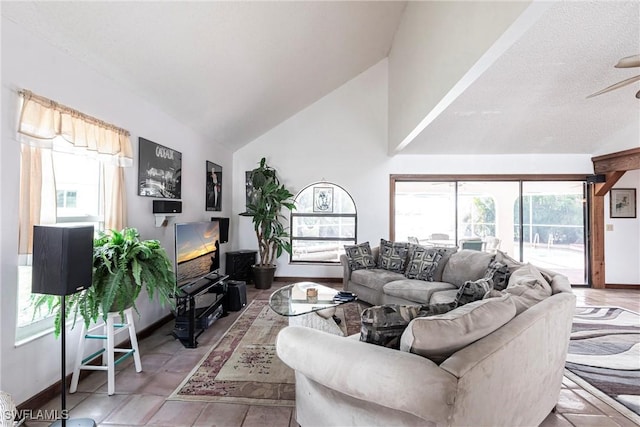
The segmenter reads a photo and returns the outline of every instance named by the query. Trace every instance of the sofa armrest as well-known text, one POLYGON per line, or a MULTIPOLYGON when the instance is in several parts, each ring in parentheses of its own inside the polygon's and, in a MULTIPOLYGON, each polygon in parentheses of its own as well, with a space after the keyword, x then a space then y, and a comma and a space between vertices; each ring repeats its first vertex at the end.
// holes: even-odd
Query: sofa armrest
POLYGON ((282 361, 300 374, 326 387, 354 398, 389 408, 409 413, 436 424, 445 423, 453 408, 457 383, 455 376, 441 369, 432 361, 417 355, 370 344, 356 340, 333 335, 309 328, 290 326, 283 329, 278 335, 276 344, 277 354, 282 361))

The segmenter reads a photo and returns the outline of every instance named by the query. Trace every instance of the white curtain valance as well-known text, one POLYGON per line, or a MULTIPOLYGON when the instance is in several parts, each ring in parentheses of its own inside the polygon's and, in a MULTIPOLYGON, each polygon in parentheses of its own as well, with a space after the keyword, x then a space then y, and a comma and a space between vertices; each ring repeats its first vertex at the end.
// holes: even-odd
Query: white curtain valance
POLYGON ((28 138, 22 138, 22 142, 63 151, 83 151, 97 155, 105 162, 120 166, 133 166, 132 150, 128 131, 122 129, 33 93, 27 90, 23 90, 19 92, 23 99, 22 108, 18 128, 18 132, 28 138), (70 144, 61 144, 55 140, 59 136, 70 144))

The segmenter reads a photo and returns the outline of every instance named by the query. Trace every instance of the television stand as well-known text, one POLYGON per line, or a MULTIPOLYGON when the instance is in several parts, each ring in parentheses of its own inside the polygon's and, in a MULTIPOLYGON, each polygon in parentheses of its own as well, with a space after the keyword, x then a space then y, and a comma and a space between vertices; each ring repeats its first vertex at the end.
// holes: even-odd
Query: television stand
POLYGON ((197 339, 213 322, 227 314, 223 302, 227 293, 226 275, 210 274, 204 277, 179 288, 175 296, 176 304, 175 314, 176 318, 172 336, 180 340, 186 348, 197 348, 197 339))

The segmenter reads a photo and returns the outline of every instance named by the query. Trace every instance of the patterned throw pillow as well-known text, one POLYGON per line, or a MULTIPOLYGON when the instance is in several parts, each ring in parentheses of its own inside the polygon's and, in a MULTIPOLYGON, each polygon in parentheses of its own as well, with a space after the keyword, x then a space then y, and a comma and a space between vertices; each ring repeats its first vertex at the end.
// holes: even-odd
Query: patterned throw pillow
POLYGON ((417 305, 401 305, 393 304, 370 307, 364 310, 362 314, 361 332, 360 341, 396 349, 399 349, 400 343, 400 337, 411 320, 417 317, 430 316, 445 313, 455 308, 455 303, 449 303, 447 304, 435 304, 419 306, 417 305))
POLYGON ((504 290, 507 286, 509 281, 510 273, 509 267, 505 264, 501 262, 493 260, 489 265, 486 271, 484 278, 488 279, 492 279, 493 283, 493 288, 499 291, 504 290))
POLYGON ((410 279, 416 279, 430 281, 434 281, 434 274, 437 268, 439 262, 443 255, 441 251, 435 248, 427 248, 420 246, 416 246, 413 250, 412 256, 405 272, 405 276, 410 279))
POLYGON ((374 268, 376 267, 375 260, 372 254, 369 242, 365 242, 357 245, 344 245, 345 253, 348 260, 350 270, 367 269, 374 268))
POLYGON ((409 243, 405 242, 391 242, 381 238, 380 247, 380 251, 378 261, 379 268, 400 273, 404 272, 405 268, 406 260, 409 248, 409 243))
POLYGON ((487 292, 493 288, 493 282, 491 278, 482 278, 475 281, 466 281, 460 289, 458 290, 455 301, 458 307, 474 301, 482 300, 487 292))

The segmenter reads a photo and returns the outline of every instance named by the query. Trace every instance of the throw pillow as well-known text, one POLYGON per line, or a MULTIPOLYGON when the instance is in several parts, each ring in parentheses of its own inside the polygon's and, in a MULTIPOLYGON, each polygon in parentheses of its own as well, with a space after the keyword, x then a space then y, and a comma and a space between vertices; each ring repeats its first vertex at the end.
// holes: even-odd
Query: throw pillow
POLYGON ((525 265, 514 271, 509 278, 509 283, 507 287, 504 291, 514 296, 514 300, 518 314, 524 311, 538 302, 550 296, 552 292, 550 285, 544 278, 538 269, 530 263, 525 265))
POLYGON ((435 315, 445 313, 455 308, 455 303, 450 303, 446 304, 436 304, 420 306, 416 305, 401 305, 393 304, 370 307, 363 311, 361 317, 361 332, 360 341, 383 346, 390 348, 399 349, 400 343, 400 337, 411 320, 417 317, 435 315))
POLYGON ((477 301, 483 299, 485 295, 493 288, 493 282, 491 278, 484 278, 474 281, 466 281, 462 287, 457 292, 455 301, 458 307, 471 302, 477 301))
POLYGON ((511 273, 509 268, 507 264, 493 260, 489 265, 485 273, 484 279, 491 279, 493 283, 493 288, 497 290, 502 290, 506 288, 508 284, 509 278, 511 273))
POLYGON ((402 334, 400 342, 400 350, 417 354, 428 358, 436 363, 440 363, 459 350, 493 332, 512 319, 515 315, 516 309, 511 295, 504 295, 499 298, 484 299, 470 303, 444 314, 430 317, 419 317, 412 320, 402 334))
POLYGON ((357 245, 344 245, 345 253, 346 254, 350 270, 367 269, 374 268, 376 267, 375 260, 372 254, 369 242, 365 242, 357 245))
POLYGON ((439 262, 442 257, 442 252, 434 248, 427 248, 420 246, 413 247, 412 255, 405 272, 405 276, 410 279, 415 279, 433 281, 435 272, 439 262))
POLYGON ((381 238, 380 247, 380 251, 378 261, 379 268, 399 273, 403 273, 405 268, 407 255, 409 248, 409 243, 405 242, 391 242, 381 238))

